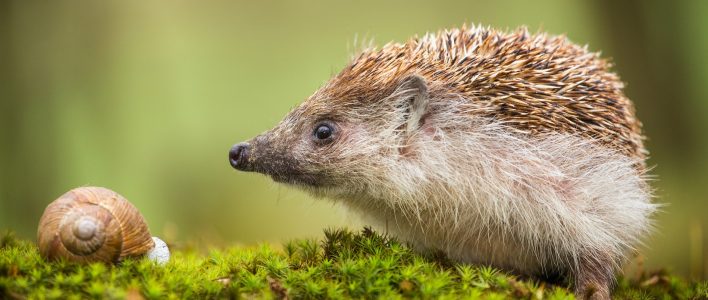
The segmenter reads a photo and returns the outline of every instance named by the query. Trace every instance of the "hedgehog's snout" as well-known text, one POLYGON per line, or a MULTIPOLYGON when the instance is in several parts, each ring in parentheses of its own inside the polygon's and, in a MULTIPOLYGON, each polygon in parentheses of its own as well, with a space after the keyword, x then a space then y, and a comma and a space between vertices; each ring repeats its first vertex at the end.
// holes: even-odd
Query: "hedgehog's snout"
POLYGON ((253 171, 249 164, 250 144, 243 142, 244 143, 239 143, 235 145, 230 149, 229 154, 229 160, 232 167, 238 170, 243 171, 253 171))

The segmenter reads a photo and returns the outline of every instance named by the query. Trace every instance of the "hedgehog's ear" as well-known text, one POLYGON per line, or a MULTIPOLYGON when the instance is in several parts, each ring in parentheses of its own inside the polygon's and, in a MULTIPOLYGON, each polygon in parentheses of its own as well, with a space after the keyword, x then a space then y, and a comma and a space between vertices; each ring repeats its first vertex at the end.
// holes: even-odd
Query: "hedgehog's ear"
POLYGON ((422 119, 428 105, 428 89, 425 79, 417 75, 411 75, 404 78, 400 83, 393 95, 396 99, 396 105, 404 114, 407 134, 410 134, 419 128, 422 123, 422 119))

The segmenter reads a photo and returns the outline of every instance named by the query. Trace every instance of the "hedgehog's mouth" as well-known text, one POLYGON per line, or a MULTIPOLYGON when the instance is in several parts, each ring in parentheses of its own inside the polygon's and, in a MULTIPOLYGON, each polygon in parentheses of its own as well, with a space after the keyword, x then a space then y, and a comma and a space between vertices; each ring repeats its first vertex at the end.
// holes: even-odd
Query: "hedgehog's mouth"
POLYGON ((269 155, 265 157, 254 157, 251 163, 252 171, 266 175, 276 182, 297 186, 320 187, 323 183, 321 177, 314 173, 304 170, 297 162, 280 155, 269 155))
POLYGON ((311 173, 305 172, 293 164, 273 159, 267 159, 266 162, 260 162, 259 159, 252 159, 248 164, 240 169, 241 171, 254 172, 269 176, 273 181, 290 185, 299 186, 318 187, 322 185, 322 181, 319 176, 311 173))
POLYGON ((312 174, 305 174, 307 173, 288 171, 290 172, 274 172, 269 174, 266 172, 260 172, 270 176, 273 181, 277 182, 292 185, 298 186, 302 186, 317 187, 321 186, 321 181, 317 177, 312 174))

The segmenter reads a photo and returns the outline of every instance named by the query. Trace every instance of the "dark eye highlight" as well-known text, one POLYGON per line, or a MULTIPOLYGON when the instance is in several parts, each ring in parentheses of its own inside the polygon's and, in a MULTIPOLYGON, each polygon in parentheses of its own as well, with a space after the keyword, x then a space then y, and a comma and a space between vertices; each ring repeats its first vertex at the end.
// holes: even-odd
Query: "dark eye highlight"
POLYGON ((325 140, 330 139, 332 135, 334 130, 333 129, 329 124, 319 124, 316 128, 314 133, 315 137, 319 140, 325 140))
POLYGON ((334 126, 328 122, 323 122, 316 125, 313 134, 314 137, 316 142, 321 143, 327 142, 331 141, 333 136, 334 136, 334 126))

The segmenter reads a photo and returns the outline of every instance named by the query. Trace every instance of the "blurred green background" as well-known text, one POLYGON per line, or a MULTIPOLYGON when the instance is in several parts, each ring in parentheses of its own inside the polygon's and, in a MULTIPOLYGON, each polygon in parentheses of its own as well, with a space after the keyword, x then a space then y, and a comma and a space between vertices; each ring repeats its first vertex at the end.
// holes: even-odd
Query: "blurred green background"
POLYGON ((312 199, 297 191, 274 184, 266 177, 233 171, 226 160, 229 147, 273 126, 287 111, 307 97, 348 61, 356 40, 373 39, 376 45, 467 23, 479 23, 503 29, 526 25, 531 29, 564 35, 613 59, 644 124, 659 196, 657 201, 668 204, 658 218, 658 229, 643 251, 648 267, 665 267, 691 277, 708 277, 708 54, 708 1, 558 1, 389 1, 301 1, 0 1, 0 230, 11 229, 24 238, 34 238, 38 220, 46 204, 73 187, 87 185, 111 187, 131 200, 144 214, 154 234, 175 241, 192 241, 201 245, 253 244, 261 241, 278 242, 293 238, 318 236, 328 226, 357 226, 361 222, 330 201, 312 199))

